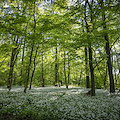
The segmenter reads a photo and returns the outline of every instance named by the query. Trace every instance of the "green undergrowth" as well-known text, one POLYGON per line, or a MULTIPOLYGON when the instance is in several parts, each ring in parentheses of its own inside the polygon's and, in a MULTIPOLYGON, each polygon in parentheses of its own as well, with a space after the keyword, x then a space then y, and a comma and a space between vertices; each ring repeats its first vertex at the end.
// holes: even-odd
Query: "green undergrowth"
POLYGON ((96 96, 92 97, 88 96, 85 94, 89 89, 82 88, 76 87, 72 87, 68 89, 67 89, 63 87, 59 88, 60 87, 49 87, 41 88, 43 87, 35 88, 35 86, 32 90, 28 90, 26 94, 22 92, 24 91, 22 87, 14 87, 9 93, 8 91, 5 87, 1 87, 0 90, 0 120, 119 120, 120 118, 120 94, 109 94, 109 92, 105 90, 99 89, 96 90, 96 96))

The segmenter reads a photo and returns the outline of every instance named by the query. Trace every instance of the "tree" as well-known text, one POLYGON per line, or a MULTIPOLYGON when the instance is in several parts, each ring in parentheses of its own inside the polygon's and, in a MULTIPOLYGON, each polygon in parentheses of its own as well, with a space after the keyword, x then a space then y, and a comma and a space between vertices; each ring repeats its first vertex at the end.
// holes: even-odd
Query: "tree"
POLYGON ((89 76, 88 63, 88 59, 87 55, 88 57, 87 52, 87 47, 85 47, 85 64, 86 76, 86 88, 89 88, 90 87, 89 82, 89 76))
MULTIPOLYGON (((30 56, 29 60, 29 64, 27 72, 27 77, 24 90, 24 92, 25 94, 27 89, 30 76, 30 72, 32 60, 33 53, 34 45, 34 41, 36 40, 33 39, 32 43, 30 56)), ((35 13, 35 9, 36 5, 34 1, 34 11, 33 15, 34 19, 34 36, 36 32, 36 24, 35 13)))
POLYGON ((56 86, 58 82, 58 51, 57 46, 56 44, 55 51, 55 84, 54 85, 56 86))
MULTIPOLYGON (((32 73, 30 84, 29 90, 31 90, 32 83, 35 71, 36 67, 36 59, 38 51, 39 46, 37 46, 34 58, 33 62, 34 66, 32 73)), ((43 58, 42 61, 43 63, 43 58)), ((43 65, 42 64, 42 66, 43 66, 43 65)), ((44 85, 44 84, 43 83, 43 85, 44 85)))
MULTIPOLYGON (((10 64, 10 68, 8 80, 7 89, 8 87, 10 91, 11 89, 13 78, 13 74, 15 62, 16 62, 18 53, 19 53, 19 48, 20 50, 18 43, 18 37, 17 40, 13 40, 17 43, 16 44, 15 48, 12 48, 11 59, 10 64)), ((14 37, 14 39, 15 39, 15 38, 14 37)))
MULTIPOLYGON (((115 92, 114 81, 112 67, 111 59, 110 46, 108 35, 106 32, 104 35, 104 38, 106 42, 106 47, 105 48, 107 56, 107 60, 108 70, 110 82, 110 92, 113 93, 115 92)), ((107 31, 105 30, 107 30, 106 21, 106 17, 104 9, 104 3, 105 2, 101 1, 101 8, 103 9, 102 13, 103 25, 103 30, 107 31)))
MULTIPOLYGON (((93 68, 93 60, 92 59, 94 58, 92 57, 92 46, 90 42, 88 43, 88 48, 89 48, 89 66, 90 66, 90 74, 91 74, 91 96, 95 96, 94 68, 93 68)), ((85 23, 86 23, 86 29, 87 29, 87 33, 90 33, 90 29, 86 18, 87 16, 86 16, 86 8, 87 8, 87 4, 88 4, 90 11, 90 18, 91 20, 90 21, 92 23, 93 22, 93 19, 92 19, 92 4, 91 5, 89 4, 88 0, 85 2, 85 23)), ((92 3, 93 3, 93 0, 92 3)), ((88 37, 89 37, 89 36, 88 37)), ((89 39, 89 38, 88 38, 89 39)))
POLYGON ((34 1, 29 0, 25 1, 18 0, 12 1, 7 0, 6 3, 4 0, 2 5, 1 3, 0 13, 0 25, 1 29, 0 30, 1 34, 0 39, 0 51, 1 49, 0 58, 0 83, 6 84, 11 89, 12 84, 16 83, 18 85, 25 85, 24 93, 26 93, 28 85, 30 84, 30 90, 32 85, 35 86, 55 85, 60 83, 61 80, 67 89, 69 84, 84 86, 88 88, 90 87, 90 83, 89 78, 91 79, 91 95, 94 96, 95 94, 95 87, 98 88, 107 87, 110 82, 110 92, 114 92, 115 86, 118 86, 119 82, 120 69, 119 62, 119 52, 117 51, 119 42, 119 34, 120 30, 119 27, 120 23, 119 20, 120 16, 119 11, 119 2, 108 1, 98 0, 97 1, 89 0, 70 1, 66 0, 63 2, 62 0, 52 1, 47 4, 44 1, 41 5, 41 0, 34 1), (110 79, 108 82, 107 78, 108 74, 110 79), (117 84, 114 85, 114 77, 117 84), (115 47, 116 51, 112 49, 115 47), (6 81, 5 75, 8 79, 6 81))

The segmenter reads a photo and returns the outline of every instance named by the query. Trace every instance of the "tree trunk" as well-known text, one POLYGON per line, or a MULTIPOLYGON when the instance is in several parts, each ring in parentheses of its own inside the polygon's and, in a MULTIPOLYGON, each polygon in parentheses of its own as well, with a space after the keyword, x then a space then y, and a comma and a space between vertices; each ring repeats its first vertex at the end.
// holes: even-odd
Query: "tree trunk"
POLYGON ((89 49, 89 63, 91 76, 91 96, 95 96, 95 88, 94 75, 94 70, 93 66, 92 53, 92 49, 90 44, 89 49))
POLYGON ((78 84, 80 87, 81 83, 82 73, 82 71, 81 69, 80 76, 78 84))
POLYGON ((54 85, 56 86, 58 82, 58 54, 57 45, 56 47, 55 51, 56 49, 55 60, 55 81, 54 85))
POLYGON ((85 47, 85 65, 86 77, 86 88, 90 88, 89 79, 89 73, 88 64, 87 51, 87 47, 85 47))
POLYGON ((9 90, 10 92, 11 89, 13 77, 13 72, 15 63, 17 59, 17 56, 19 52, 17 51, 19 47, 18 46, 14 48, 12 48, 11 60, 10 63, 10 69, 9 74, 7 87, 9 90))
POLYGON ((104 67, 106 67, 104 80, 104 89, 107 89, 106 83, 107 81, 107 66, 104 67))
POLYGON ((112 69, 111 59, 110 50, 109 41, 107 36, 105 35, 104 37, 106 41, 106 50, 107 58, 108 70, 110 82, 110 93, 114 93, 115 91, 114 83, 114 79, 112 69))
POLYGON ((7 87, 9 90, 10 92, 11 89, 13 76, 14 63, 14 56, 15 58, 14 50, 13 48, 12 52, 10 64, 10 68, 8 80, 8 84, 7 87))
POLYGON ((68 86, 70 83, 70 63, 69 52, 68 53, 68 86))
POLYGON ((42 87, 46 86, 45 85, 44 76, 44 69, 43 64, 44 60, 43 62, 44 57, 43 59, 43 53, 44 53, 42 49, 42 87))
MULTIPOLYGON (((27 77, 24 90, 24 92, 25 94, 28 86, 28 85, 30 74, 31 65, 32 61, 32 57, 34 48, 34 38, 33 40, 31 50, 29 62, 29 64, 27 72, 27 77)), ((34 21, 34 35, 35 33, 36 26, 35 13, 35 1, 34 4, 34 15, 33 13, 34 21)))
MULTIPOLYGON (((110 83, 110 93, 114 93, 115 92, 114 81, 113 73, 112 68, 111 57, 110 48, 108 35, 106 32, 104 35, 104 38, 106 42, 106 47, 105 48, 107 56, 107 59, 108 71, 110 83)), ((102 15, 103 19, 103 29, 106 30, 107 28, 105 21, 106 20, 105 16, 105 12, 104 11, 102 15)))
MULTIPOLYGON (((94 74, 93 61, 92 53, 91 42, 88 42, 89 48, 89 65, 91 77, 91 93, 90 91, 91 95, 91 96, 95 96, 95 87, 94 74)), ((93 20, 92 13, 93 15, 92 10, 93 0, 91 1, 91 5, 90 5, 88 0, 86 0, 85 5, 85 21, 86 25, 87 33, 90 33, 90 29, 86 18, 88 16, 86 14, 87 10, 86 12, 87 7, 87 3, 90 9, 90 22, 93 23, 93 20)), ((89 40, 89 35, 88 38, 89 40)), ((93 26, 93 28, 94 28, 94 27, 93 26)))
POLYGON ((14 72, 14 76, 13 79, 14 77, 13 81, 13 85, 16 85, 16 74, 18 73, 14 72))
POLYGON ((28 69, 27 72, 27 79, 25 84, 24 93, 26 93, 28 85, 30 74, 30 72, 32 60, 33 51, 34 47, 34 42, 32 45, 31 52, 30 56, 28 69))
POLYGON ((36 67, 36 62, 35 64, 37 55, 38 50, 38 46, 36 49, 36 51, 33 63, 34 65, 34 69, 33 69, 31 78, 29 90, 31 90, 32 83, 34 74, 36 67))
POLYGON ((24 79, 23 76, 23 69, 24 59, 25 47, 25 40, 24 43, 22 54, 22 63, 21 72, 21 76, 20 74, 21 78, 20 83, 18 84, 22 85, 22 80, 24 79))
POLYGON ((67 90, 68 88, 68 86, 66 73, 66 62, 65 51, 64 52, 64 71, 65 83, 67 90))

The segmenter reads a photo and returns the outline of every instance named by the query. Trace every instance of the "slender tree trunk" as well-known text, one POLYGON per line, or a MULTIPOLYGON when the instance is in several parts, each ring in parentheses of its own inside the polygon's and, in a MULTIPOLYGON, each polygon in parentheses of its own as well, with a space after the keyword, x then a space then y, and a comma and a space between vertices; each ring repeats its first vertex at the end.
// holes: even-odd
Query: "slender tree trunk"
POLYGON ((17 59, 17 56, 19 52, 18 51, 19 47, 17 46, 16 48, 12 48, 12 51, 10 65, 10 69, 9 74, 7 87, 9 90, 10 92, 11 89, 13 77, 13 72, 15 63, 17 59))
MULTIPOLYGON (((27 72, 27 77, 24 90, 24 93, 26 93, 28 85, 30 74, 31 65, 32 61, 32 57, 34 48, 34 38, 33 40, 31 50, 30 56, 28 69, 27 72)), ((34 35, 35 33, 36 26, 35 13, 35 1, 34 4, 34 15, 33 13, 34 21, 34 35)))
MULTIPOLYGON (((91 96, 95 96, 95 87, 94 74, 93 62, 92 51, 91 43, 90 42, 88 43, 89 47, 89 63, 91 78, 91 93, 90 91, 91 95, 91 96)), ((86 0, 85 5, 85 21, 86 25, 87 33, 90 33, 90 29, 86 18, 87 17, 86 14, 87 10, 86 12, 87 7, 87 3, 90 9, 91 14, 90 12, 91 15, 90 18, 92 20, 89 22, 93 23, 92 10, 92 8, 93 0, 92 1, 91 6, 88 1, 89 0, 86 0)), ((89 35, 88 38, 89 40, 89 35)))
POLYGON ((13 48, 12 52, 10 64, 10 68, 9 75, 7 88, 8 88, 10 92, 12 84, 13 75, 14 63, 14 59, 15 55, 14 52, 15 52, 13 48))
POLYGON ((22 65, 21 69, 21 73, 20 77, 21 75, 20 85, 22 85, 22 80, 24 79, 23 76, 23 69, 24 59, 25 47, 25 40, 24 43, 22 54, 22 65))
POLYGON ((68 53, 68 86, 70 83, 70 63, 69 52, 68 53))
MULTIPOLYGON (((106 83, 107 81, 107 65, 104 67, 106 68, 105 72, 104 83, 104 89, 107 89, 106 83)), ((106 64, 107 64, 107 63, 106 62, 106 64)))
POLYGON ((80 87, 81 83, 82 73, 82 71, 81 69, 80 76, 78 84, 80 87))
POLYGON ((16 85, 16 74, 14 72, 14 76, 13 79, 14 77, 13 81, 13 85, 16 85))
POLYGON ((55 84, 54 85, 56 86, 58 82, 58 54, 57 45, 56 47, 55 51, 56 49, 55 60, 55 84))
POLYGON ((64 52, 64 71, 65 83, 67 90, 68 88, 68 86, 66 73, 66 62, 65 51, 64 52))
MULTIPOLYGON (((114 93, 115 92, 114 81, 113 73, 112 68, 111 57, 110 48, 108 35, 106 32, 104 35, 104 38, 106 42, 106 48, 105 48, 107 56, 107 59, 108 71, 110 83, 110 93, 114 93)), ((106 20, 105 16, 105 12, 104 11, 102 16, 103 18, 103 29, 106 30, 107 28, 105 21, 106 20)))
POLYGON ((36 62, 35 64, 37 55, 38 50, 38 46, 37 46, 35 55, 33 63, 34 65, 34 69, 33 69, 31 78, 29 90, 31 90, 32 83, 34 74, 36 67, 36 62))
MULTIPOLYGON (((90 88, 90 83, 89 83, 89 69, 88 68, 89 66, 88 66, 88 55, 87 55, 87 51, 89 51, 87 50, 87 47, 85 47, 85 79, 86 79, 86 88, 90 88)), ((85 21, 86 21, 86 25, 87 25, 87 21, 86 21, 86 13, 85 13, 85 21)), ((83 25, 83 20, 82 20, 82 26, 85 26, 83 25)), ((84 29, 83 29, 83 33, 84 33, 84 29)), ((86 12, 86 10, 85 11, 86 12)), ((86 1, 87 2, 87 1, 86 1)), ((85 4, 86 4, 86 3, 85 4)), ((86 6, 86 5, 85 5, 86 6)), ((86 8, 85 9, 86 9, 86 8)))
POLYGON ((86 77, 86 88, 90 88, 89 79, 89 73, 88 64, 87 51, 87 47, 85 47, 85 65, 86 77))
POLYGON ((112 69, 111 59, 110 50, 109 41, 107 36, 105 36, 106 44, 106 50, 107 58, 108 70, 110 82, 110 92, 113 93, 115 92, 114 81, 114 79, 112 69))
MULTIPOLYGON (((114 76, 115 84, 117 87, 117 79, 116 68, 114 68, 114 76)), ((113 59, 113 64, 117 64, 117 63, 114 59, 114 57, 115 56, 115 60, 117 57, 116 55, 114 55, 113 54, 112 61, 113 59)), ((114 50, 115 54, 117 52, 115 49, 115 46, 114 48, 115 52, 114 50)))
POLYGON ((33 51, 34 47, 34 42, 32 45, 31 52, 30 56, 28 69, 27 72, 27 79, 25 84, 24 93, 26 93, 28 86, 29 79, 30 75, 30 72, 32 60, 33 51))
POLYGON ((115 83, 117 86, 117 77, 116 70, 114 70, 115 75, 114 80, 115 78, 115 83))
POLYGON ((89 47, 89 63, 91 76, 91 96, 95 96, 95 88, 94 75, 94 70, 93 66, 92 53, 91 44, 89 47))
MULTIPOLYGON (((14 85, 16 85, 16 80, 17 74, 18 73, 14 72, 13 81, 14 79, 13 84, 14 85)), ((17 66, 17 65, 16 64, 16 66, 17 66)))
POLYGON ((42 87, 46 86, 45 85, 44 76, 44 72, 43 61, 44 63, 43 53, 44 53, 42 49, 42 87))

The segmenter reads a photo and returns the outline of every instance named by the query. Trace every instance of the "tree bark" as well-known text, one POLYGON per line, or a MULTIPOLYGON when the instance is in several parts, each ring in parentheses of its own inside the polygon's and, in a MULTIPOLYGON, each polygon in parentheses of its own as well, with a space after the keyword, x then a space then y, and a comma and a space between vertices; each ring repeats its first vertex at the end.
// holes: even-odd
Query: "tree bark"
POLYGON ((80 87, 81 83, 82 73, 82 71, 81 69, 80 76, 78 84, 80 87))
POLYGON ((23 71, 24 59, 25 47, 25 40, 24 43, 22 54, 22 63, 21 72, 21 76, 20 74, 21 78, 20 83, 18 84, 22 85, 22 80, 24 79, 23 76, 23 71))
POLYGON ((70 83, 70 63, 69 52, 67 53, 68 57, 68 86, 70 83))
MULTIPOLYGON (((104 35, 104 38, 106 42, 106 47, 105 48, 107 57, 107 61, 108 71, 110 83, 110 93, 114 93, 115 92, 114 81, 113 73, 112 68, 111 57, 110 48, 108 35, 106 32, 104 35)), ((102 15, 103 21, 103 30, 106 30, 107 28, 105 21, 106 20, 105 16, 105 12, 104 11, 102 15)))
POLYGON ((64 71, 65 83, 67 90, 68 88, 68 86, 66 73, 66 62, 65 51, 64 52, 64 71))
POLYGON ((33 69, 31 78, 29 90, 31 90, 32 83, 34 74, 36 67, 36 62, 35 64, 37 55, 38 50, 38 46, 37 45, 36 52, 34 58, 33 65, 34 63, 34 69, 33 69))
POLYGON ((34 47, 34 42, 32 45, 31 52, 30 56, 28 69, 27 72, 27 79, 25 84, 24 93, 26 93, 28 85, 30 74, 30 72, 32 60, 33 51, 34 47))
POLYGON ((9 74, 7 87, 9 90, 10 92, 11 88, 13 79, 13 74, 15 62, 16 62, 18 53, 19 53, 18 48, 19 50, 19 46, 14 47, 16 48, 12 48, 12 51, 10 65, 10 69, 9 74))
POLYGON ((56 51, 55 58, 55 81, 54 85, 56 86, 58 82, 58 55, 57 44, 56 46, 55 53, 56 51))
MULTIPOLYGON (((89 65, 91 77, 91 93, 90 91, 91 95, 91 96, 95 96, 95 87, 94 74, 93 62, 92 51, 91 43, 90 42, 88 43, 89 47, 89 65)), ((86 19, 86 13, 87 3, 89 7, 91 12, 91 17, 90 15, 91 22, 90 20, 91 24, 93 22, 92 17, 92 8, 89 3, 88 0, 86 0, 85 5, 85 21, 86 25, 87 33, 90 33, 90 29, 88 23, 86 19)), ((93 0, 92 0, 92 4, 93 2, 93 0)), ((89 35, 88 38, 89 40, 89 35)))
MULTIPOLYGON (((43 58, 43 53, 44 53, 42 49, 42 87, 45 87, 45 81, 44 81, 44 67, 43 67, 43 63, 44 61, 43 62, 44 58, 43 58)), ((43 48, 42 48, 43 49, 43 48)))
POLYGON ((94 74, 93 62, 92 57, 92 53, 91 44, 89 47, 89 63, 91 76, 91 96, 95 96, 95 87, 94 74))
MULTIPOLYGON (((105 71, 104 84, 104 89, 107 89, 106 83, 107 81, 107 65, 105 65, 105 69, 106 67, 105 71)), ((106 62, 106 64, 107 64, 107 63, 106 62)))
POLYGON ((89 79, 89 72, 88 65, 87 52, 87 47, 85 47, 85 65, 86 77, 86 88, 90 88, 89 79))
MULTIPOLYGON (((28 69, 27 72, 27 77, 24 90, 24 93, 26 93, 28 85, 30 74, 31 65, 32 61, 32 57, 34 48, 34 38, 33 40, 31 50, 30 56, 28 69)), ((35 13, 35 1, 34 4, 34 15, 33 13, 34 21, 34 35, 35 33, 36 26, 35 13)))
POLYGON ((114 83, 114 79, 112 69, 111 59, 110 50, 109 41, 107 36, 105 35, 104 37, 106 41, 106 48, 107 60, 108 70, 110 82, 110 93, 114 93, 115 91, 114 83))

